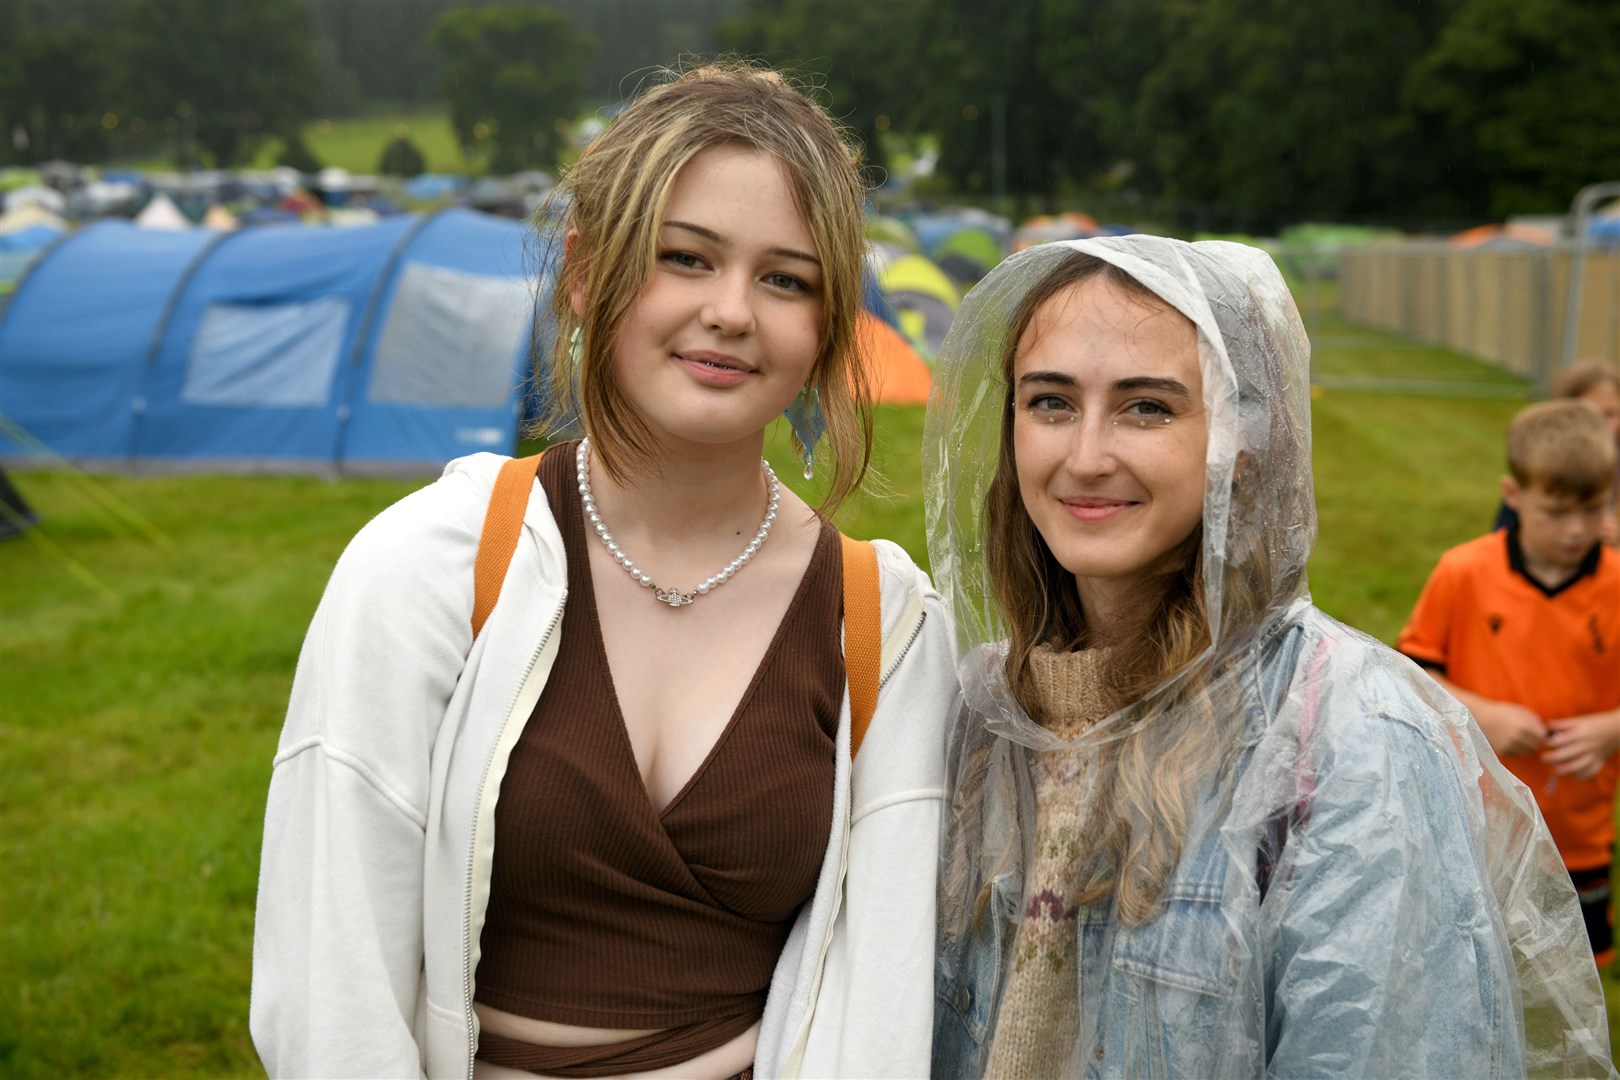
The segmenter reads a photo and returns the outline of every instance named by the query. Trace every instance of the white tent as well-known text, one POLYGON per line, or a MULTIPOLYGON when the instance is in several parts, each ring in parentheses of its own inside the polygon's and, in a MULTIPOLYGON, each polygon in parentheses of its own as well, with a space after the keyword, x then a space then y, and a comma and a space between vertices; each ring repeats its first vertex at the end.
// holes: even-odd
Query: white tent
POLYGON ((15 210, 27 205, 37 205, 56 214, 62 214, 66 207, 66 201, 63 195, 51 188, 41 185, 30 185, 7 192, 3 197, 3 207, 7 210, 15 210))
POLYGON ((161 192, 156 194, 135 219, 135 223, 143 228, 165 230, 184 230, 192 228, 192 224, 178 208, 169 196, 161 192))

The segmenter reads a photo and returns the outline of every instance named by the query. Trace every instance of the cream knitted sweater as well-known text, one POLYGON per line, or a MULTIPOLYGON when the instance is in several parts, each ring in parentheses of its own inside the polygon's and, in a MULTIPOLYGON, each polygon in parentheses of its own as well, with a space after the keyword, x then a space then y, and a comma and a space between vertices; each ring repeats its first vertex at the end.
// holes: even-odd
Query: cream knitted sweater
MULTIPOLYGON (((1030 765, 1036 804, 1036 832, 1033 861, 1026 875, 1023 918, 1015 937, 1009 974, 1002 994, 986 1074, 997 1079, 1063 1077, 1079 1033, 1081 999, 1077 925, 1078 863, 1090 775, 1087 760, 1094 751, 1090 747, 1030 753, 1030 765)), ((1040 645, 1031 656, 1031 669, 1045 727, 1061 736, 1075 736, 1114 710, 1102 679, 1109 653, 1098 649, 1062 653, 1040 645)))

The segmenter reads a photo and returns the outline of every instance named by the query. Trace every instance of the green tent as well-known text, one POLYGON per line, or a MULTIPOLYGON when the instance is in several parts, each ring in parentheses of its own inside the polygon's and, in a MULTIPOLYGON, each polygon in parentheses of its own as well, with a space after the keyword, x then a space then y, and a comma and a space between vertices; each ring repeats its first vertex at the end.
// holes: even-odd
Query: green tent
POLYGON ((944 239, 932 253, 934 259, 960 286, 965 287, 976 283, 1001 261, 1004 255, 1000 240, 988 230, 972 226, 966 226, 944 239))

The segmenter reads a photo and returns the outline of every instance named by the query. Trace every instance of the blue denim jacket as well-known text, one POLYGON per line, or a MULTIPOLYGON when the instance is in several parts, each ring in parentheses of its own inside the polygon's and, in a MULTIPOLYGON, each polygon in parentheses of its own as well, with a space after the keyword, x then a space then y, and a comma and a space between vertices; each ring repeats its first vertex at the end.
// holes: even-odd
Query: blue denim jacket
MULTIPOLYGON (((1241 695, 1247 721, 1234 767, 1205 791, 1158 917, 1138 927, 1120 926, 1107 902, 1082 908, 1078 917, 1081 1029, 1067 1075, 1092 1077, 1439 1076, 1608 1075, 1611 1071, 1600 989, 1569 888, 1548 836, 1522 789, 1497 791, 1505 775, 1463 713, 1451 712, 1433 683, 1387 649, 1312 609, 1256 660, 1241 695)), ((933 1072, 938 1077, 982 1076, 1021 902, 1022 860, 991 860, 990 901, 967 932, 940 942, 933 1072)), ((953 747, 953 766, 977 749, 1002 757, 987 774, 1022 769, 1029 751, 970 722, 953 747)))

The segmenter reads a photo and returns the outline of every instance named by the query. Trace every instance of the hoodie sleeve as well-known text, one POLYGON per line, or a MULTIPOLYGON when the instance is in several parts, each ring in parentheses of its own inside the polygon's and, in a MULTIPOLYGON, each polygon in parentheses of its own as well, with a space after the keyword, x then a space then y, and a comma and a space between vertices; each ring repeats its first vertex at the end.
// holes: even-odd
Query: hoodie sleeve
POLYGON ((840 901, 829 925, 811 920, 804 940, 791 944, 783 956, 813 991, 796 1002, 767 1004, 767 1024, 787 1028, 788 1053, 762 1047, 761 1075, 799 1075, 807 1077, 920 1077, 928 1075, 933 1022, 936 876, 944 778, 945 730, 957 707, 957 679, 948 616, 927 578, 895 545, 878 542, 883 581, 884 662, 875 718, 851 769, 848 844, 844 854, 840 901), (796 1020, 779 1026, 775 1017, 792 1014, 796 1020))
POLYGON ((418 1076, 423 1071, 415 1031, 423 957, 423 862, 431 748, 471 642, 472 563, 482 503, 467 475, 451 474, 384 511, 358 534, 340 559, 314 617, 301 653, 269 790, 255 925, 250 1026, 255 1045, 270 1076, 418 1076))

